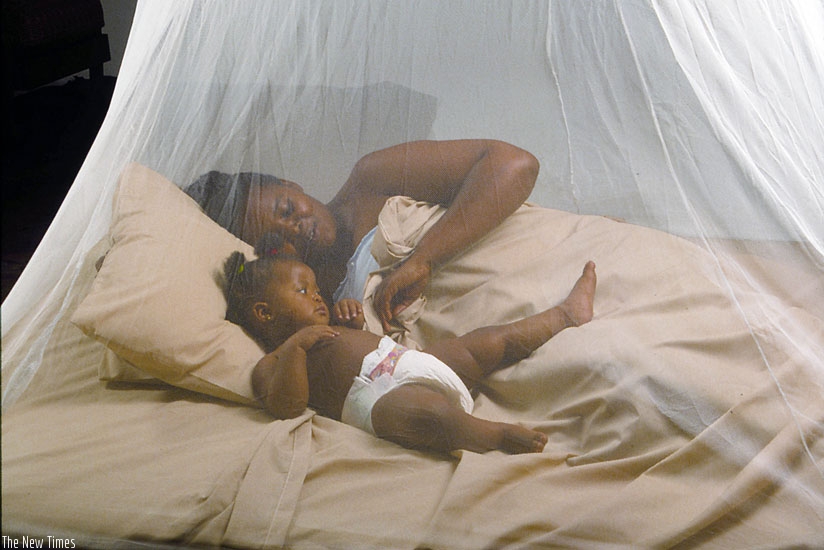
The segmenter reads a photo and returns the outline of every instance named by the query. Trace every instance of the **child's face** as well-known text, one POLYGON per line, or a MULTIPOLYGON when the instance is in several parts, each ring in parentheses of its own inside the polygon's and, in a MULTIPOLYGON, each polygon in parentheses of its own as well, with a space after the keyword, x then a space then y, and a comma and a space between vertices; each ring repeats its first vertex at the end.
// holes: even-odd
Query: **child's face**
POLYGON ((273 269, 278 270, 277 277, 267 286, 266 299, 274 313, 275 320, 281 328, 287 328, 293 333, 305 327, 315 325, 328 325, 330 321, 329 309, 321 296, 316 281, 314 272, 306 265, 297 261, 282 261, 274 265, 273 269))

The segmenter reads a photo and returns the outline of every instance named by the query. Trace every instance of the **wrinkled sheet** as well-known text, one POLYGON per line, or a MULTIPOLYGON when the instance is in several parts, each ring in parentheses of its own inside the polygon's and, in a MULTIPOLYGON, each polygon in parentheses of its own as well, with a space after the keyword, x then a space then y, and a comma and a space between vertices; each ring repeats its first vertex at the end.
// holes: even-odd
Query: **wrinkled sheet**
MULTIPOLYGON (((485 325, 514 320, 559 303, 567 294, 588 258, 596 261, 599 279, 592 323, 563 331, 524 361, 489 378, 476 400, 476 416, 520 423, 547 432, 550 440, 543 454, 510 456, 498 452, 441 457, 406 450, 340 423, 309 414, 288 422, 272 421, 266 413, 165 386, 105 386, 95 378, 105 349, 62 319, 31 386, 2 417, 3 533, 72 535, 92 544, 118 539, 248 547, 471 548, 508 546, 587 547, 602 545, 650 547, 813 547, 824 540, 824 402, 809 359, 797 356, 781 334, 743 321, 748 296, 721 282, 719 260, 694 243, 660 232, 603 218, 524 206, 492 234, 435 272, 421 304, 407 315, 405 330, 394 336, 416 345, 485 325)), ((402 256, 440 212, 438 208, 400 198, 390 200, 382 214, 374 250, 385 266, 402 256)), ((803 308, 786 306, 775 296, 776 308, 788 321, 824 338, 824 323, 803 308)), ((90 284, 94 269, 87 264, 81 276, 90 284)))

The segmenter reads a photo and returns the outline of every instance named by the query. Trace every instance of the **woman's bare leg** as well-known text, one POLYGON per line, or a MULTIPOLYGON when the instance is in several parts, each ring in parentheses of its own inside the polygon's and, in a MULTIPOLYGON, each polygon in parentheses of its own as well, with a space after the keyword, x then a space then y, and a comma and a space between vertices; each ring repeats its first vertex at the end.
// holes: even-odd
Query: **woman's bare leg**
POLYGON ((594 263, 590 261, 585 265, 582 274, 565 300, 559 305, 532 316, 509 324, 479 328, 462 336, 437 342, 424 350, 438 358, 453 369, 462 379, 467 386, 471 388, 487 375, 527 357, 548 340, 566 328, 586 324, 592 319, 594 297, 597 280, 594 263))
POLYGON ((372 410, 372 424, 377 436, 408 448, 431 450, 447 453, 455 450, 462 449, 480 453, 495 450, 511 453, 541 452, 547 441, 546 435, 517 425, 494 422, 476 418, 450 403, 444 395, 437 391, 419 384, 406 384, 393 389, 378 400, 372 410))

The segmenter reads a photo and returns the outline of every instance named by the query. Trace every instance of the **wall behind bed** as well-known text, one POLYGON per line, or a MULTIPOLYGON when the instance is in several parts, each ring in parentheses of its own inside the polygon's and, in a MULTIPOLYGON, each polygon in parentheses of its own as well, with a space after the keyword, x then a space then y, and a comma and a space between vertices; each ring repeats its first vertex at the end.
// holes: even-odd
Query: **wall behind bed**
POLYGON ((111 60, 104 65, 104 74, 108 76, 118 76, 137 4, 137 0, 103 0, 102 4, 104 13, 105 26, 102 31, 108 35, 111 55, 111 60))
POLYGON ((161 5, 148 2, 143 17, 186 22, 144 31, 134 42, 165 66, 144 68, 138 83, 155 85, 147 109, 182 114, 181 102, 195 103, 204 115, 187 129, 156 115, 152 136, 173 136, 189 129, 177 146, 194 146, 182 185, 200 170, 216 168, 262 169, 297 179, 320 198, 330 198, 360 154, 407 139, 431 138, 494 137, 520 145, 538 156, 543 168, 531 200, 550 207, 588 214, 604 214, 683 235, 805 240, 814 232, 822 198, 814 183, 824 178, 814 147, 824 121, 804 114, 824 111, 821 95, 822 51, 813 51, 817 8, 801 3, 793 9, 777 10, 766 4, 742 11, 684 0, 663 6, 644 2, 604 2, 582 5, 565 2, 377 2, 261 3, 248 10, 236 3, 161 5), (307 96, 307 89, 362 89, 388 84, 413 97, 434 98, 426 103, 350 94, 342 104, 328 94, 307 96), (321 123, 330 126, 325 139, 300 141, 321 123), (196 87, 226 87, 220 96, 202 94, 196 87), (432 120, 425 135, 421 131, 420 116, 432 120), (795 212, 790 220, 782 207, 790 202, 795 212), (179 49, 187 55, 168 58, 166 52, 179 49), (199 142, 192 132, 210 131, 199 142), (377 119, 356 115, 381 112, 377 119))

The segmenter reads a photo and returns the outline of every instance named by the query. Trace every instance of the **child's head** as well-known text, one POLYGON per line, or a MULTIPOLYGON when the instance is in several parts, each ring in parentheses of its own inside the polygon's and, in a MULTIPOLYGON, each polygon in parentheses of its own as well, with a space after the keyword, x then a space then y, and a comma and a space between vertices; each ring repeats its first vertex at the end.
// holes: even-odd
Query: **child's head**
POLYGON ((277 252, 277 243, 268 237, 263 237, 257 249, 258 260, 248 261, 242 253, 236 251, 224 263, 224 272, 226 280, 227 320, 242 326, 248 333, 266 348, 274 348, 301 328, 317 324, 329 324, 329 310, 320 294, 314 274, 311 268, 294 256, 277 252))

